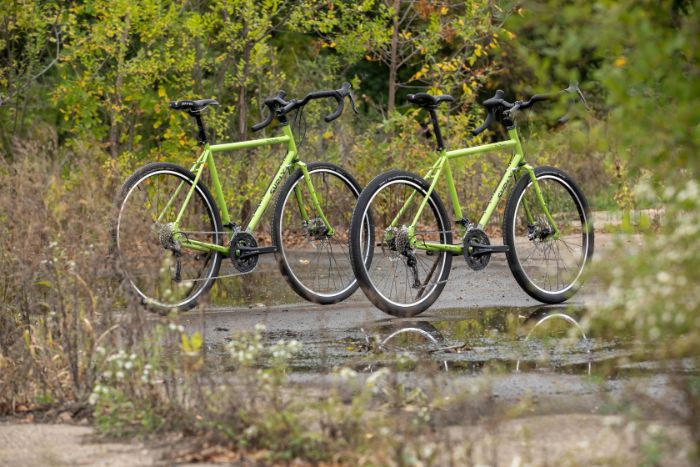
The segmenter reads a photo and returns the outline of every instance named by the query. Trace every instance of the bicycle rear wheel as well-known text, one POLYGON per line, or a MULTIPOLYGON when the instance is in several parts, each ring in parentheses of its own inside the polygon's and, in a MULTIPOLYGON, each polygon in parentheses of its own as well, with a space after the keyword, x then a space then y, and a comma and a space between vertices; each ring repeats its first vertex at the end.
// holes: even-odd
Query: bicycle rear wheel
POLYGON ((211 251, 196 251, 181 245, 184 239, 219 244, 223 238, 218 208, 205 185, 199 181, 176 228, 174 222, 196 177, 190 171, 171 163, 152 163, 141 168, 126 180, 116 201, 117 211, 111 234, 112 240, 111 247, 118 273, 122 276, 130 291, 136 294, 146 306, 162 310, 191 308, 212 285, 220 267, 222 254, 211 251))
POLYGON ((537 196, 533 183, 528 174, 520 178, 508 199, 504 216, 504 243, 510 247, 506 256, 511 270, 516 280, 531 297, 546 303, 561 303, 573 295, 581 286, 583 273, 593 254, 594 244, 594 235, 591 212, 582 191, 564 171, 549 167, 535 168, 535 175, 545 203, 559 232, 557 233, 542 208, 537 196))
POLYGON ((429 186, 426 181, 414 174, 401 171, 391 171, 376 177, 363 191, 352 216, 350 249, 353 269, 361 287, 370 301, 381 310, 392 315, 404 317, 414 316, 426 310, 439 297, 449 275, 453 255, 442 251, 429 252, 424 249, 426 242, 452 244, 452 238, 448 217, 438 195, 434 192, 426 199, 429 186), (367 249, 364 243, 370 236, 376 240, 371 257, 364 261, 362 255, 367 249), (408 230, 424 200, 427 201, 412 234, 408 230), (365 234, 368 227, 371 235, 365 234))
POLYGON ((281 190, 277 201, 273 221, 273 240, 278 249, 276 256, 280 270, 293 290, 307 300, 321 304, 331 304, 344 300, 357 290, 358 285, 350 264, 348 240, 352 210, 362 188, 349 173, 334 164, 326 163, 311 163, 306 167, 322 211, 334 231, 330 235, 322 218, 314 207, 310 193, 301 170, 294 171, 281 190))

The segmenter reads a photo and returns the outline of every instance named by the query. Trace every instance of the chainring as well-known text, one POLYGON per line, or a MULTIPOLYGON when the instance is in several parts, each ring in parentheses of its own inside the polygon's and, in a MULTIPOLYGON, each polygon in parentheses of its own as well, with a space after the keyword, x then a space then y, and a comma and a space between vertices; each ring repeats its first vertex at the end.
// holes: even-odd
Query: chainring
POLYGON ((256 267, 258 260, 258 254, 246 254, 246 248, 257 248, 257 243, 254 237, 249 232, 237 232, 234 235, 230 243, 230 252, 229 256, 235 268, 242 273, 246 273, 251 271, 256 267))
POLYGON ((483 230, 475 228, 467 231, 463 241, 463 253, 467 264, 471 269, 476 271, 484 269, 490 261, 491 253, 487 252, 475 255, 476 251, 474 245, 480 244, 483 245, 490 245, 489 238, 483 230))

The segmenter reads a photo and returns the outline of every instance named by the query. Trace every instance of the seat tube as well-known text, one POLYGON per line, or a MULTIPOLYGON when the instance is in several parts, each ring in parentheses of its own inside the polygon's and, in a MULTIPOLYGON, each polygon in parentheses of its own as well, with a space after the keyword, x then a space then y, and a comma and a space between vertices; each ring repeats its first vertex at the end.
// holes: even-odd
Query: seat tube
MULTIPOLYGON (((444 150, 443 149, 441 156, 445 158, 445 168, 444 166, 446 180, 448 187, 449 193, 453 207, 453 211, 455 216, 455 219, 459 221, 463 218, 463 215, 460 203, 453 176, 449 159, 447 158, 444 150)), ((465 226, 462 226, 463 231, 464 230, 465 226)))
MULTIPOLYGON (((213 154, 210 150, 207 162, 210 173, 211 180, 214 191, 214 195, 219 206, 222 216, 223 225, 229 225, 231 222, 227 204, 224 197, 223 191, 214 160, 213 154)), ((207 149, 208 151, 208 144, 207 149)))

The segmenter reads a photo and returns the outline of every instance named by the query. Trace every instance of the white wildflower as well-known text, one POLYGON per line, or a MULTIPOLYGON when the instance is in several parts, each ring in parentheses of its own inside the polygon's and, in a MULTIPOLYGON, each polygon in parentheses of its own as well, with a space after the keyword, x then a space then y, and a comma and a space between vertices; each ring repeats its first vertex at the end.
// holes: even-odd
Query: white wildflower
POLYGON ((352 369, 347 367, 343 367, 339 372, 338 374, 341 379, 345 381, 354 380, 357 376, 357 372, 352 369))
POLYGON ((370 375, 367 379, 365 383, 366 387, 371 388, 376 387, 380 383, 382 379, 390 373, 389 368, 383 368, 370 375))

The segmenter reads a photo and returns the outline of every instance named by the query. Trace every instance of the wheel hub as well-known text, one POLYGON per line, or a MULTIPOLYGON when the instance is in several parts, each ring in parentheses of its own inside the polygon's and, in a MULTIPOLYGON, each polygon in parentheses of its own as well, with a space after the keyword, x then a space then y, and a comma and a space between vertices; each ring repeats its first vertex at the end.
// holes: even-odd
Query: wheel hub
POLYGON ((175 268, 174 272, 171 271, 173 281, 177 283, 181 282, 182 278, 182 272, 181 259, 182 253, 179 241, 175 238, 176 224, 172 222, 160 225, 158 232, 159 240, 162 247, 166 250, 170 250, 175 260, 175 268))
POLYGON ((537 221, 534 225, 528 225, 528 240, 536 242, 544 242, 547 238, 553 234, 553 231, 547 223, 541 221, 537 221))
POLYGON ((385 229, 385 241, 382 245, 382 250, 386 253, 388 250, 392 259, 398 259, 402 256, 407 257, 411 254, 411 249, 408 229, 405 225, 400 228, 392 227, 385 229))
POLYGON ((163 248, 175 252, 180 252, 181 250, 180 244, 175 238, 175 229, 176 231, 175 223, 170 223, 162 224, 158 227, 158 234, 160 243, 163 248))
POLYGON ((308 221, 304 221, 304 227, 307 233, 307 235, 315 240, 325 240, 329 237, 328 233, 328 229, 323 221, 320 217, 317 217, 308 221))

